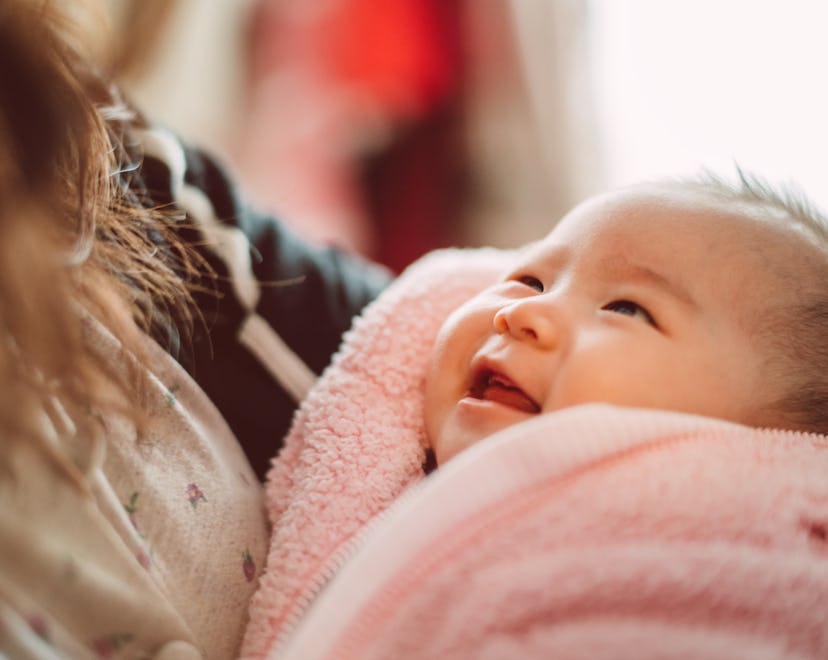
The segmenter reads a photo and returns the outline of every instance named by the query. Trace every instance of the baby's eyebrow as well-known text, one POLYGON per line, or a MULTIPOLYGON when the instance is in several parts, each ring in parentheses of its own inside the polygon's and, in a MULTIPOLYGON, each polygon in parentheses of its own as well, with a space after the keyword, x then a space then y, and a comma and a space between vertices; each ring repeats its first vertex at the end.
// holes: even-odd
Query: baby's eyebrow
POLYGON ((688 307, 698 307, 697 302, 683 285, 663 273, 642 264, 637 263, 622 255, 614 255, 602 260, 600 264, 603 275, 610 280, 624 280, 642 282, 662 290, 688 307))

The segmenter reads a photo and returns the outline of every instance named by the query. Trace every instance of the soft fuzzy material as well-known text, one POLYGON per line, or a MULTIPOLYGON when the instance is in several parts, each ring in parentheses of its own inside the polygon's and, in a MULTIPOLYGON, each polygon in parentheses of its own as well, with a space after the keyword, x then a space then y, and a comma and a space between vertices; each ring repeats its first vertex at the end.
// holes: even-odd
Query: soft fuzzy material
POLYGON ((415 264, 356 321, 334 361, 305 402, 268 480, 268 505, 274 528, 267 569, 253 603, 243 652, 246 657, 265 657, 277 647, 291 658, 608 658, 828 658, 828 439, 821 436, 757 430, 696 416, 592 405, 542 416, 505 430, 471 448, 423 481, 422 385, 427 357, 440 324, 452 308, 489 284, 506 265, 507 254, 494 251, 446 251, 415 264), (368 522, 385 510, 386 514, 367 535, 368 522))
POLYGON ((761 431, 713 419, 661 411, 626 409, 594 404, 539 417, 500 432, 447 463, 395 506, 312 607, 280 658, 356 660, 439 658, 681 660, 828 659, 828 438, 782 431, 761 431))
POLYGON ((273 532, 266 571, 251 605, 251 619, 243 648, 244 657, 262 657, 284 626, 293 625, 292 612, 307 591, 315 592, 327 578, 326 561, 368 521, 395 500, 401 492, 424 477, 423 383, 427 359, 441 323, 452 310, 490 284, 505 269, 510 252, 489 249, 435 251, 410 267, 357 318, 336 356, 298 412, 284 446, 268 476, 266 496, 273 532))

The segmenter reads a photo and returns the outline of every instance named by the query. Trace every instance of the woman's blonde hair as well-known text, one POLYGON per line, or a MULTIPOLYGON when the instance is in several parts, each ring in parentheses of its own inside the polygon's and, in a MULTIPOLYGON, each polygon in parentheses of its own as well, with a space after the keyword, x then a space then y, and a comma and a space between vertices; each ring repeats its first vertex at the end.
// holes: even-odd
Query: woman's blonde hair
POLYGON ((172 322, 185 332, 191 322, 191 282, 199 281, 199 263, 169 230, 166 208, 145 208, 128 186, 126 172, 137 164, 129 151, 129 132, 142 121, 119 99, 117 92, 91 66, 70 20, 54 1, 4 0, 0 5, 0 392, 0 446, 20 438, 42 440, 32 413, 48 401, 59 400, 80 434, 91 430, 91 409, 117 408, 133 415, 137 380, 128 369, 102 361, 84 338, 84 314, 100 320, 129 352, 141 359, 144 334, 172 322))

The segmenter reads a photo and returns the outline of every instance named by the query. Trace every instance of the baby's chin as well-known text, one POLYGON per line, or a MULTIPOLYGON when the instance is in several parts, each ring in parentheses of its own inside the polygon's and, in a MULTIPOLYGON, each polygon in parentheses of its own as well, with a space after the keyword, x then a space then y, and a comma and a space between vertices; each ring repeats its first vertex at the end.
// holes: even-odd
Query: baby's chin
POLYGON ((437 434, 431 442, 430 446, 433 453, 436 466, 442 466, 455 457, 494 434, 496 430, 481 434, 471 433, 467 431, 460 433, 449 433, 437 434))
POLYGON ((433 454, 435 466, 443 466, 450 460, 458 455, 481 440, 482 438, 473 439, 469 438, 460 439, 454 436, 449 440, 438 436, 431 440, 431 450, 433 454))

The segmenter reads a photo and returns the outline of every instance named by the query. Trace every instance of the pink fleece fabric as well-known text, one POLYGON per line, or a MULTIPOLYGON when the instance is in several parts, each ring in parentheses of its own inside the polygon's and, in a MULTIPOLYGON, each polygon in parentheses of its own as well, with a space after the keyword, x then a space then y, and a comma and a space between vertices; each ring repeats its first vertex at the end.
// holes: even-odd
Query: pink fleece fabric
POLYGON ((401 492, 424 477, 425 439, 423 424, 423 385, 427 360, 441 323, 454 308, 493 282, 507 266, 510 252, 490 249, 451 249, 434 252, 412 265, 357 318, 334 359, 298 411, 284 446, 267 477, 266 500, 273 531, 266 569, 250 609, 251 618, 242 649, 242 657, 263 657, 285 626, 292 626, 291 613, 307 591, 326 579, 326 561, 371 518, 389 506, 401 492))
POLYGON ((542 416, 498 433, 440 468, 390 513, 324 593, 308 615, 284 657, 347 660, 440 658, 693 660, 828 658, 828 437, 751 428, 707 418, 661 411, 626 409, 594 404, 542 416))
MULTIPOLYGON (((426 362, 439 326, 454 307, 492 282, 508 263, 507 252, 451 250, 433 254, 413 266, 365 311, 344 340, 342 348, 298 412, 292 429, 267 481, 267 503, 274 528, 266 570, 252 603, 242 656, 264 657, 284 640, 332 639, 336 658, 648 658, 828 658, 828 439, 821 436, 757 430, 715 420, 672 413, 587 406, 542 416, 506 430, 457 457, 423 482, 422 388, 426 362), (336 556, 380 511, 391 512, 356 555, 341 566, 336 556), (401 565, 381 580, 375 567, 399 554, 401 565), (477 513, 462 512, 463 502, 475 502, 477 513), (333 621, 347 620, 335 635, 333 621), (408 490, 403 506, 393 503, 408 490)), ((291 645, 291 657, 307 658, 305 642, 291 645)))

